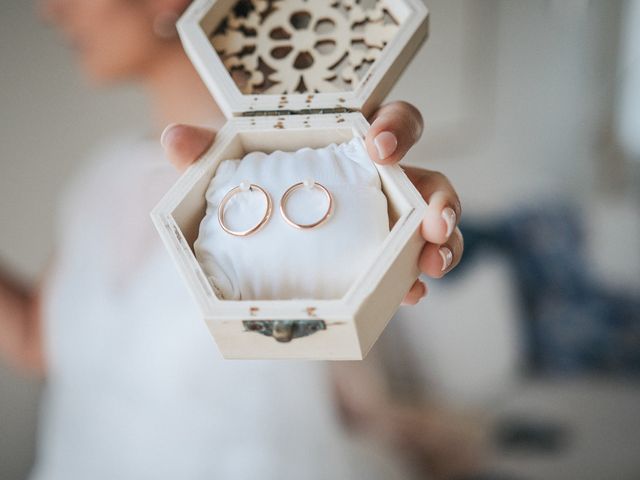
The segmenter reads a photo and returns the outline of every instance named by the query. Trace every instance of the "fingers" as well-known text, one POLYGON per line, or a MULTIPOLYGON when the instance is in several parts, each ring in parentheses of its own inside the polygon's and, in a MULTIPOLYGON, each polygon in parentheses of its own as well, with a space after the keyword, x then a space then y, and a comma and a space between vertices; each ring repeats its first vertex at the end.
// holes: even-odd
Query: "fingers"
POLYGON ((420 300, 426 296, 427 292, 427 287, 425 283, 417 279, 403 300, 402 305, 416 305, 420 300))
MULTIPOLYGON (((447 178, 440 173, 417 168, 408 167, 405 171, 428 205, 421 227, 421 233, 426 242, 419 261, 421 272, 435 278, 440 278, 457 266, 462 256, 464 247, 463 238, 458 226, 462 212, 459 197, 447 178)), ((396 102, 383 107, 374 114, 371 127, 366 137, 366 143, 369 154, 374 161, 383 164, 390 164, 399 162, 422 135, 424 127, 423 120, 418 110, 411 105, 404 102, 396 102)), ((417 280, 403 301, 406 304, 416 304, 426 293, 426 285, 417 280)))
POLYGON ((376 162, 382 164, 391 164, 399 162, 413 145, 418 141, 422 134, 424 126, 421 114, 415 107, 405 102, 394 102, 380 108, 372 118, 372 124, 365 139, 369 155, 376 162))
POLYGON ((427 242, 423 248, 419 262, 420 270, 425 274, 434 278, 440 278, 457 266, 462 256, 464 248, 463 236, 458 227, 461 215, 461 205, 458 195, 447 178, 440 173, 412 167, 406 167, 404 171, 428 204, 427 211, 421 225, 421 232, 423 237, 427 242))
POLYGON ((205 153, 211 145, 215 137, 215 132, 204 128, 178 124, 172 124, 165 128, 161 136, 161 143, 167 154, 170 161, 179 171, 183 171, 205 153))
POLYGON ((460 229, 456 227, 448 241, 442 245, 438 244, 428 243, 424 245, 419 261, 419 266, 421 271, 432 278, 440 278, 456 267, 460 261, 462 257, 464 249, 464 241, 460 229))
POLYGON ((447 178, 440 173, 416 168, 404 168, 407 174, 429 206, 422 224, 422 236, 428 242, 436 244, 443 244, 450 238, 461 217, 461 205, 458 195, 447 178))

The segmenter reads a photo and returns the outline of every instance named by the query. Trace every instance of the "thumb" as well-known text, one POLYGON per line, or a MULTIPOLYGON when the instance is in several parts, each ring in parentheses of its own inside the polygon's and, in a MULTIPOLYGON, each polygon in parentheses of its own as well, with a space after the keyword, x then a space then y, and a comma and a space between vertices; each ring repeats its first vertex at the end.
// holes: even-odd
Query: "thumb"
POLYGON ((205 153, 212 144, 216 134, 213 130, 200 127, 178 124, 173 124, 166 127, 161 136, 161 144, 165 151, 169 160, 179 171, 183 171, 205 153))

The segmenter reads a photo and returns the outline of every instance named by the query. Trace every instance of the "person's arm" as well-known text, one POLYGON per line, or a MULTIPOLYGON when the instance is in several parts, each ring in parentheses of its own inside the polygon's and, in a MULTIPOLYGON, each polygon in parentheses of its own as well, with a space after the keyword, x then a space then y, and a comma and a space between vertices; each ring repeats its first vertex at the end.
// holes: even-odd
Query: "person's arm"
POLYGON ((41 344, 41 323, 39 303, 39 295, 36 289, 23 285, 14 278, 4 269, 0 267, 0 356, 10 364, 24 371, 40 374, 44 373, 44 364, 41 344))
POLYGON ((393 392, 380 364, 384 359, 374 355, 361 362, 337 362, 330 366, 331 378, 339 415, 344 425, 351 430, 393 448, 412 464, 420 478, 469 478, 481 471, 486 452, 488 428, 483 418, 470 412, 454 410, 437 404, 435 400, 419 401, 399 397, 393 392))

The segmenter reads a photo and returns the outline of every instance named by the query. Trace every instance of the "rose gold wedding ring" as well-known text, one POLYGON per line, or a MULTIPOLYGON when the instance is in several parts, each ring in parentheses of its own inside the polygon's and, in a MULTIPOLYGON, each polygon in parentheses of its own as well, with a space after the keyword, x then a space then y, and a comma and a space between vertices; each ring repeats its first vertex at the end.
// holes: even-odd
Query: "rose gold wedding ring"
POLYGON ((280 201, 280 212, 285 221, 292 227, 300 229, 311 229, 320 226, 328 220, 332 213, 334 202, 333 197, 329 191, 320 183, 313 181, 305 181, 293 185, 285 191, 280 201), (324 192, 328 205, 325 214, 316 222, 308 224, 300 224, 292 220, 286 213, 286 204, 289 198, 293 193, 302 188, 318 188, 324 192))
POLYGON ((225 194, 218 208, 218 220, 221 227, 228 234, 241 237, 250 235, 261 229, 268 221, 272 215, 273 205, 272 199, 268 192, 261 187, 255 184, 242 185, 242 184, 235 187, 225 194), (261 220, 254 226, 248 230, 240 231, 235 231, 228 228, 224 221, 225 211, 227 205, 231 198, 238 193, 246 191, 258 191, 264 195, 266 202, 265 212, 261 220))

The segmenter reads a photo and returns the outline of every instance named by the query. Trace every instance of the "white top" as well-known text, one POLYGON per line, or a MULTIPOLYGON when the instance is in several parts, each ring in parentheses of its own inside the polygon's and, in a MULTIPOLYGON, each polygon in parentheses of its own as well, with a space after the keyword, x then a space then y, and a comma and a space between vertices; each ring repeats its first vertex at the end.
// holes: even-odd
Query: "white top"
MULTIPOLYGON (((304 148, 295 152, 249 153, 241 160, 226 160, 221 163, 207 190, 207 208, 194 248, 196 256, 213 286, 224 299, 245 300, 334 299, 342 297, 378 254, 390 230, 386 197, 383 193, 379 174, 368 154, 362 138, 356 137, 348 142, 317 149, 304 148), (246 188, 251 184, 259 185, 273 200, 273 215, 260 230, 249 236, 233 236, 223 230, 218 219, 219 206, 227 193, 244 182, 246 188), (308 185, 318 181, 331 194, 333 206, 329 219, 317 228, 303 230, 294 228, 285 221, 280 212, 280 200, 287 189, 306 180, 308 185)), ((237 193, 226 203, 224 224, 235 231, 249 230, 263 218, 267 203, 265 195, 256 189, 237 193)), ((292 193, 285 205, 285 211, 296 223, 313 224, 328 212, 329 202, 325 193, 319 187, 303 188, 292 193)))
POLYGON ((123 142, 100 153, 78 178, 62 206, 56 263, 45 291, 44 325, 48 371, 37 460, 32 476, 33 480, 113 479, 254 479, 392 478, 387 462, 378 454, 367 455, 347 437, 337 419, 325 363, 313 362, 223 361, 190 297, 153 228, 148 213, 177 177, 156 142, 123 142))

